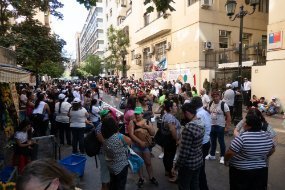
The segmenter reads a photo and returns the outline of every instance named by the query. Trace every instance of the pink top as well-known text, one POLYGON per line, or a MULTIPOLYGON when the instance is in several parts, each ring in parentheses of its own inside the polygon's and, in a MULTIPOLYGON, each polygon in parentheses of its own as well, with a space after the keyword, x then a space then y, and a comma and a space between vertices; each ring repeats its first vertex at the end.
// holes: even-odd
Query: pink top
POLYGON ((134 114, 134 110, 128 110, 124 115, 125 130, 125 133, 128 134, 128 127, 130 120, 131 116, 135 115, 134 114))

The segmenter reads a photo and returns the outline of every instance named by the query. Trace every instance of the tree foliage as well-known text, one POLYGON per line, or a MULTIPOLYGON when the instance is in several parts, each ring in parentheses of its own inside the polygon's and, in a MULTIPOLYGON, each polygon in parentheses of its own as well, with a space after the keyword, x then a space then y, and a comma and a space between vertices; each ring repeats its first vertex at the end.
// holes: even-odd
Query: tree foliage
POLYGON ((63 62, 50 62, 46 61, 48 62, 44 62, 41 67, 39 75, 40 73, 41 75, 48 74, 46 75, 51 76, 53 78, 58 78, 62 76, 65 70, 65 68, 63 64, 61 63, 63 62))
POLYGON ((102 73, 102 60, 99 56, 95 55, 88 55, 86 61, 84 62, 79 66, 75 65, 72 70, 71 72, 71 76, 87 77, 92 76, 100 76, 98 75, 102 73))
POLYGON ((118 30, 116 29, 111 25, 107 32, 108 44, 108 51, 110 52, 110 56, 107 57, 104 61, 106 64, 107 62, 107 67, 111 68, 115 68, 117 70, 117 74, 118 76, 118 71, 122 71, 126 72, 127 71, 127 67, 122 67, 121 68, 120 63, 124 63, 124 60, 127 53, 127 49, 129 46, 129 38, 128 31, 126 30, 120 29, 118 30))
MULTIPOLYGON (((174 0, 145 0, 144 3, 145 5, 153 3, 155 5, 157 12, 167 13, 166 12, 167 10, 171 11, 171 12, 176 10, 171 6, 171 3, 175 3, 174 0)), ((154 11, 154 7, 151 5, 147 8, 147 12, 149 13, 154 11)))

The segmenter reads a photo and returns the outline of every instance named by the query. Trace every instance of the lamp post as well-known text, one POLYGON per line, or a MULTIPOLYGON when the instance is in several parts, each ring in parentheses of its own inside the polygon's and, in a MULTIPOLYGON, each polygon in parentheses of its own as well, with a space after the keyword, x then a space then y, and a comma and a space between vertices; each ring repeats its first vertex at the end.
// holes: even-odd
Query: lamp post
POLYGON ((252 12, 249 12, 245 10, 243 5, 240 6, 240 8, 239 12, 235 14, 235 10, 236 6, 237 5, 236 0, 227 0, 226 4, 225 5, 227 13, 227 16, 231 19, 229 20, 233 21, 237 18, 241 19, 240 20, 239 47, 238 76, 238 88, 240 92, 237 96, 236 102, 235 105, 235 115, 234 122, 235 126, 241 119, 242 121, 242 109, 243 99, 241 90, 242 78, 242 50, 243 24, 243 19, 246 15, 250 15, 254 13, 256 9, 256 5, 259 5, 260 0, 245 0, 245 4, 252 6, 252 12))

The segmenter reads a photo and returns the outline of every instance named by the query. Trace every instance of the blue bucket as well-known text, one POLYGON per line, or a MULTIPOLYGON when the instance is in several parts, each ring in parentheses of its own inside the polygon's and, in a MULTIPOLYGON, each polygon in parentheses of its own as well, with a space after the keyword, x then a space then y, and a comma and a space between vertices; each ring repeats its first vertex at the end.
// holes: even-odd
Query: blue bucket
POLYGON ((60 164, 64 167, 71 172, 76 174, 81 177, 82 176, 84 175, 85 164, 87 159, 86 158, 85 156, 80 155, 76 155, 72 154, 72 155, 65 158, 59 161, 60 164))

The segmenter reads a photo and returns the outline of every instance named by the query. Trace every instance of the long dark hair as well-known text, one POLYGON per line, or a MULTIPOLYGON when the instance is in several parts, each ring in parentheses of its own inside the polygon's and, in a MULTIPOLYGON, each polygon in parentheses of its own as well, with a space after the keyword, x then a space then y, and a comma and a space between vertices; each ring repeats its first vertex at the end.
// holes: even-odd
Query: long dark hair
POLYGON ((268 123, 265 118, 262 114, 258 109, 253 107, 254 108, 250 108, 246 116, 246 123, 252 128, 248 131, 258 131, 260 130, 267 131, 268 123))
POLYGON ((45 94, 42 93, 38 94, 37 99, 35 103, 35 109, 39 106, 40 102, 44 100, 44 95, 45 94))
POLYGON ((134 110, 136 106, 136 98, 134 97, 129 97, 127 103, 125 111, 126 112, 129 110, 134 110))
POLYGON ((59 99, 59 108, 58 113, 61 113, 61 107, 63 101, 64 103, 64 99, 59 99))
POLYGON ((81 102, 77 102, 79 103, 72 103, 72 109, 73 111, 77 111, 77 110, 81 109, 82 105, 81 106, 81 102))

